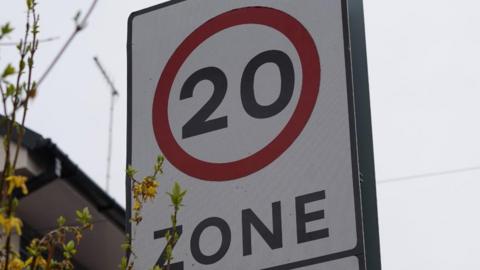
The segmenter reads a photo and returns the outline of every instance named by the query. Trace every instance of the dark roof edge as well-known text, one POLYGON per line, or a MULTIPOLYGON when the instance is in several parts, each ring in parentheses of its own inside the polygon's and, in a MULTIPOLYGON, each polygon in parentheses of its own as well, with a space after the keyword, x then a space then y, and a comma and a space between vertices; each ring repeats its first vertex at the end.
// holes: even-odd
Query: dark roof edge
MULTIPOLYGON (((103 214, 115 224, 120 230, 124 231, 126 218, 125 210, 109 195, 101 188, 89 177, 62 151, 50 139, 46 139, 39 134, 31 130, 26 128, 22 143, 22 146, 27 149, 34 159, 38 159, 46 163, 46 171, 39 175, 31 178, 28 185, 31 191, 39 189, 58 178, 63 179, 74 188, 96 207, 97 211, 103 214), (60 175, 55 171, 57 167, 57 160, 60 161, 61 167, 60 175)), ((0 135, 5 135, 5 129, 3 124, 0 128, 0 135)), ((13 138, 16 140, 16 133, 13 138)))

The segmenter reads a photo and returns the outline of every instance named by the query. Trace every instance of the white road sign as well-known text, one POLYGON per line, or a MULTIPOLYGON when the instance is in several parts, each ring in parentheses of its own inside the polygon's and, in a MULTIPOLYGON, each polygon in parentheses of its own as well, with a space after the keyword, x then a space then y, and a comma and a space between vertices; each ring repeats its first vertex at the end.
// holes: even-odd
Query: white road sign
MULTIPOLYGON (((364 269, 362 229, 350 69, 345 3, 341 0, 269 0, 189 0, 169 2, 131 14, 129 22, 129 119, 128 150, 129 162, 142 173, 148 173, 156 156, 162 154, 167 160, 160 186, 165 192, 176 179, 189 191, 179 218, 182 234, 174 250, 175 262, 174 269, 302 269, 349 270, 364 269)), ((137 257, 136 269, 148 269, 158 262, 165 243, 164 234, 169 225, 170 206, 167 196, 161 196, 143 209, 144 221, 133 229, 137 235, 133 242, 137 257)))

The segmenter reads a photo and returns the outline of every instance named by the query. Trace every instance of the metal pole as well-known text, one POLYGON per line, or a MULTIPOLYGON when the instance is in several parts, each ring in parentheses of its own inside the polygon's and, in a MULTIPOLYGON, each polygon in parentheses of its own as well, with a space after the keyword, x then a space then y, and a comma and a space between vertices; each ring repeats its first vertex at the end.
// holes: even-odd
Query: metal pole
POLYGON ((119 95, 112 81, 109 77, 102 65, 100 63, 97 57, 93 57, 94 61, 101 72, 106 81, 109 85, 111 89, 110 106, 109 126, 108 131, 108 150, 107 159, 106 182, 106 190, 108 193, 110 186, 110 176, 111 162, 112 148, 113 132, 114 112, 115 98, 119 95))
POLYGON ((366 269, 371 270, 381 270, 380 247, 377 206, 375 173, 371 117, 369 88, 365 33, 363 5, 363 0, 348 0, 349 17, 352 63, 352 70, 354 89, 357 132, 359 163, 361 177, 361 183, 363 218, 366 260, 366 269))

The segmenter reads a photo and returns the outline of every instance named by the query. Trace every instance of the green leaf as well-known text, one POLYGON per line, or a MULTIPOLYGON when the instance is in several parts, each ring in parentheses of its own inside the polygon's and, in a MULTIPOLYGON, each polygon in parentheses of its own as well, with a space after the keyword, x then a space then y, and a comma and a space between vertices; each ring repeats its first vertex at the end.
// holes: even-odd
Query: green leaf
POLYGON ((18 199, 16 198, 15 197, 12 201, 12 209, 16 209, 18 207, 19 203, 18 199))
POLYGON ((179 206, 183 206, 182 203, 183 199, 186 194, 187 191, 182 189, 179 183, 177 182, 175 182, 170 193, 167 193, 170 197, 171 202, 174 207, 178 210, 179 206))
POLYGON ((162 167, 163 169, 164 157, 162 156, 158 156, 155 164, 154 169, 155 174, 160 173, 164 174, 163 173, 163 171, 162 167))
POLYGON ((57 223, 59 227, 60 227, 64 226, 66 222, 66 218, 62 216, 61 216, 57 219, 57 223))
POLYGON ((6 95, 7 97, 9 96, 13 96, 16 91, 15 90, 15 86, 13 84, 9 84, 7 87, 6 91, 6 95))
POLYGON ((126 243, 122 243, 124 244, 121 244, 121 247, 123 251, 128 251, 130 248, 130 244, 126 243))
POLYGON ((175 232, 174 236, 173 240, 174 238, 174 242, 177 242, 179 239, 180 235, 176 232, 175 232))
POLYGON ((137 171, 133 166, 129 165, 128 164, 127 170, 126 172, 128 177, 130 178, 134 178, 134 177, 137 172, 137 171))
POLYGON ((8 64, 6 68, 4 70, 2 74, 2 78, 5 78, 11 75, 15 74, 15 72, 16 72, 14 67, 10 64, 8 64))
POLYGON ((85 208, 80 211, 81 210, 78 210, 76 211, 77 221, 81 223, 81 224, 85 226, 89 224, 90 224, 92 217, 90 213, 88 208, 86 206, 85 208))
POLYGON ((173 260, 173 249, 171 245, 169 244, 168 244, 165 249, 165 258, 164 256, 165 261, 169 261, 173 260))
POLYGON ((19 63, 19 67, 20 71, 23 71, 25 67, 25 61, 24 60, 20 60, 19 63))
POLYGON ((63 251, 63 256, 68 259, 72 258, 71 257, 70 253, 69 253, 65 251, 64 253, 63 251))
POLYGON ((5 25, 1 26, 0 32, 0 36, 4 36, 11 33, 14 29, 11 27, 10 23, 6 23, 5 25))
POLYGON ((27 7, 30 11, 33 7, 34 5, 34 0, 26 0, 27 7))
POLYGON ((126 270, 127 268, 127 259, 124 255, 121 259, 121 261, 119 267, 122 270, 126 270))
POLYGON ((75 247, 75 242, 72 240, 70 240, 67 244, 65 249, 70 251, 74 249, 75 247))
POLYGON ((63 245, 64 253, 63 251, 63 256, 68 259, 72 258, 76 253, 78 251, 75 248, 75 242, 72 240, 71 240, 65 245, 63 245))
MULTIPOLYGON (((39 32, 39 28, 40 28, 38 24, 34 24, 36 25, 33 25, 31 32, 33 34, 38 34, 39 32)), ((34 44, 35 46, 37 45, 35 44, 34 44)), ((37 42, 38 44, 38 39, 37 42)))

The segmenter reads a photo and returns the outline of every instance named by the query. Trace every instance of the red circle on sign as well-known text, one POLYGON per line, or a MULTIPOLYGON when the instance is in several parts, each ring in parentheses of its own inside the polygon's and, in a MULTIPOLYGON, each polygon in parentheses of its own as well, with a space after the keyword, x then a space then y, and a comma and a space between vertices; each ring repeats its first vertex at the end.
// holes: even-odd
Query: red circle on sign
POLYGON ((282 11, 266 7, 248 7, 230 11, 213 18, 199 27, 186 38, 175 51, 167 63, 158 82, 153 103, 152 118, 154 131, 157 142, 166 157, 176 168, 193 177, 209 181, 225 181, 237 179, 253 173, 267 166, 281 155, 295 140, 299 136, 306 124, 314 108, 319 91, 320 81, 320 62, 318 53, 313 39, 303 25, 293 17, 282 11), (236 161, 224 163, 212 163, 197 159, 182 149, 174 137, 168 119, 168 100, 174 80, 180 68, 193 51, 206 40, 215 34, 225 29, 244 24, 256 24, 271 27, 286 36, 296 49, 300 59, 303 75, 300 98, 292 116, 286 125, 275 139, 259 151, 247 157, 236 161))

